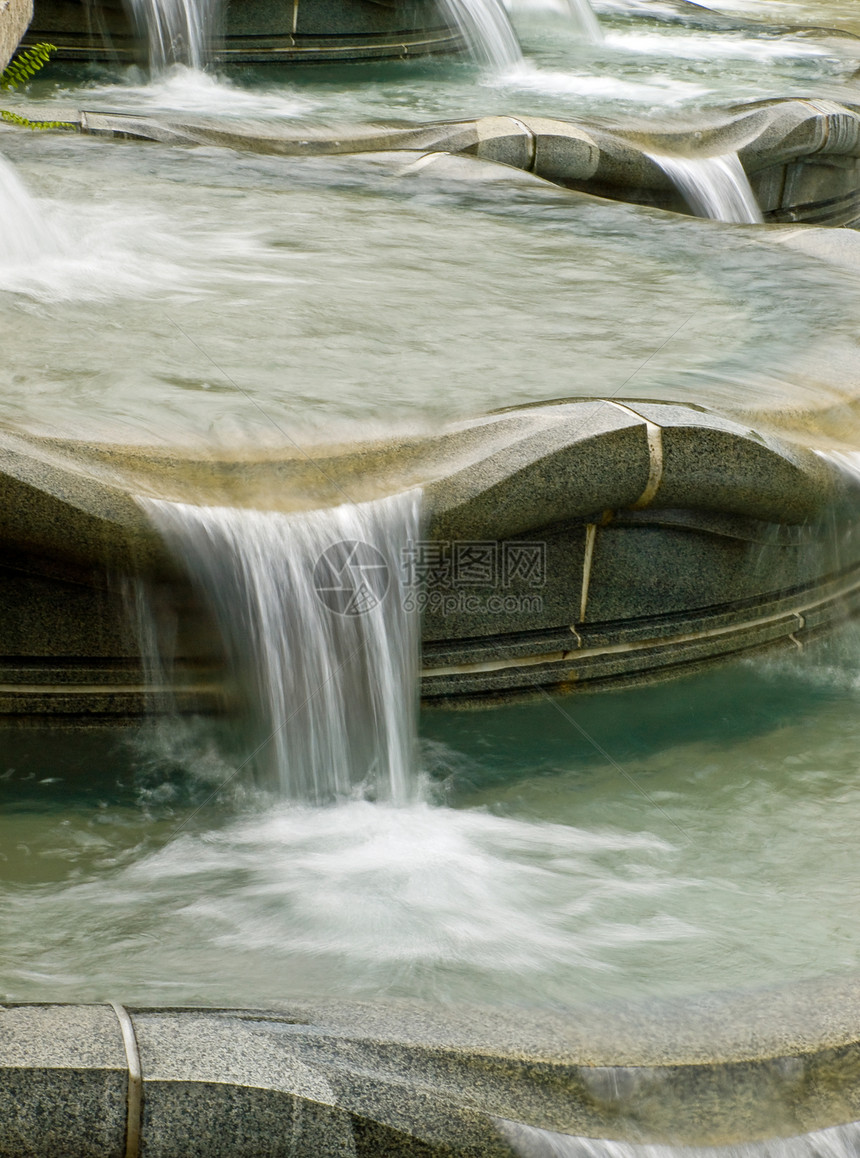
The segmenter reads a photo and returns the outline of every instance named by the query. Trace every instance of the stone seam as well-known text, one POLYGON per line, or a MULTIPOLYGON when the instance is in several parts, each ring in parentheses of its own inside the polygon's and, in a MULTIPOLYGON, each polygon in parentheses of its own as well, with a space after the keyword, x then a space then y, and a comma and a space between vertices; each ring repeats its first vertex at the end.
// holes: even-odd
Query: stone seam
POLYGON ((143 1087, 139 1049, 132 1019, 125 1007, 115 1002, 109 1002, 119 1022, 128 1068, 127 1118, 125 1158, 139 1158, 142 1113, 143 1087))

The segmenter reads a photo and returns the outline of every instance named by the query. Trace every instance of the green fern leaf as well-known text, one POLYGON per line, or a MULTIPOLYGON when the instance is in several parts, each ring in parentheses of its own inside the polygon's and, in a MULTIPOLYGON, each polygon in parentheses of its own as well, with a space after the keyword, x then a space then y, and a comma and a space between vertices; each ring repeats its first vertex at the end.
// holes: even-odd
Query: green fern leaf
MULTIPOLYGON (((24 83, 38 72, 49 60, 52 53, 56 51, 56 46, 42 42, 18 54, 0 74, 0 90, 13 89, 24 83)), ((57 129, 76 130, 78 126, 72 123, 57 121, 35 121, 11 111, 0 109, 0 118, 3 122, 34 130, 57 129)))
POLYGON ((48 43, 39 43, 31 48, 19 53, 0 74, 0 90, 6 90, 13 89, 24 83, 38 72, 50 59, 51 54, 56 51, 56 47, 48 43))
POLYGON ((54 121, 34 121, 26 117, 7 110, 0 109, 0 120, 7 123, 33 130, 48 130, 53 129, 77 131, 78 125, 70 122, 54 121))

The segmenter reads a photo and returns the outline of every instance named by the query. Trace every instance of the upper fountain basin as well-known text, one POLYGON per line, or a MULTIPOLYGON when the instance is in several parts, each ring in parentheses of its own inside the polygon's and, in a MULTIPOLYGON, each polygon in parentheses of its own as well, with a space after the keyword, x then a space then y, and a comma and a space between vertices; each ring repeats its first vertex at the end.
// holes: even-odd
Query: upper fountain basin
POLYGON ((699 114, 695 122, 646 124, 633 121, 610 129, 600 124, 527 116, 502 116, 406 127, 340 128, 336 130, 268 124, 226 124, 203 118, 152 117, 123 113, 81 112, 78 122, 84 132, 184 144, 212 144, 270 154, 299 156, 400 151, 414 155, 461 154, 527 171, 547 181, 590 194, 688 212, 683 199, 652 155, 661 154, 695 159, 736 154, 745 170, 766 221, 846 225, 860 217, 860 115, 855 108, 825 100, 763 101, 719 113, 699 114))

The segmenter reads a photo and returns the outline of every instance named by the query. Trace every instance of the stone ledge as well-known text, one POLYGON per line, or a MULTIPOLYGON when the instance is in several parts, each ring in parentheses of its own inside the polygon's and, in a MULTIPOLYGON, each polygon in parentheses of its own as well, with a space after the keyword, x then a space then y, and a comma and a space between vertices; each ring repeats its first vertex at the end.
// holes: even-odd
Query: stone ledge
POLYGON ((700 407, 629 399, 575 399, 505 411, 454 424, 439 434, 351 447, 315 448, 314 465, 298 453, 212 458, 134 447, 83 444, 7 433, 0 435, 0 611, 0 717, 26 725, 39 718, 59 724, 126 722, 149 711, 222 712, 232 703, 220 637, 209 610, 144 514, 134 495, 289 511, 337 504, 345 492, 356 500, 424 487, 425 534, 448 558, 455 544, 490 544, 495 554, 527 548, 541 555, 543 574, 492 575, 457 590, 470 598, 452 603, 444 586, 423 591, 424 697, 466 703, 483 696, 535 694, 545 687, 571 691, 662 679, 763 647, 796 647, 860 610, 860 481, 818 454, 700 407), (155 628, 145 656, 133 629, 131 593, 146 584, 155 628), (159 638, 169 641, 170 673, 150 684, 159 638))
MULTIPOLYGON (((528 116, 498 116, 414 126, 324 130, 315 127, 281 130, 270 125, 227 126, 213 118, 164 118, 121 113, 80 112, 78 118, 82 131, 94 134, 156 140, 168 143, 209 144, 291 157, 379 152, 424 152, 435 165, 435 155, 455 154, 510 167, 572 191, 674 211, 689 212, 683 198, 651 154, 669 154, 694 159, 736 152, 748 176, 766 221, 845 225, 860 218, 860 114, 856 107, 825 100, 784 99, 759 102, 699 116, 696 121, 650 125, 635 121, 608 130, 602 124, 528 116)), ((487 178, 476 169, 475 180, 487 178)))
POLYGON ((32 19, 33 13, 33 0, 0 0, 0 71, 4 69, 13 56, 32 19))
POLYGON ((121 1006, 0 1006, 0 1052, 0 1101, 15 1108, 0 1119, 0 1153, 43 1158, 132 1154, 138 1126, 142 1153, 152 1158, 292 1156, 298 1158, 411 1154, 509 1158, 524 1151, 512 1145, 511 1124, 568 1135, 690 1145, 729 1144, 796 1135, 860 1119, 860 989, 856 978, 822 979, 755 991, 708 994, 698 998, 589 1006, 564 1012, 466 1007, 448 1011, 418 1003, 298 1002, 280 1011, 237 1009, 131 1009, 129 1041, 120 1038, 121 1006), (140 1060, 143 1101, 127 1103, 128 1066, 140 1060))

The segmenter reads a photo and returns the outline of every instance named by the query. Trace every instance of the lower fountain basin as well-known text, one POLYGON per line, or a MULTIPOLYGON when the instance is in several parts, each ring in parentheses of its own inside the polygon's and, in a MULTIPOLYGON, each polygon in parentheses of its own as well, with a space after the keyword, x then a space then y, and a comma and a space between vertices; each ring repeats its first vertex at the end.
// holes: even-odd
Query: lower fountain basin
POLYGON ((505 1158, 604 1152, 576 1148, 577 1137, 637 1143, 744 1146, 742 1153, 755 1155, 754 1142, 822 1131, 829 1153, 850 1153, 860 1109, 857 1073, 860 1014, 857 980, 826 979, 778 989, 653 1004, 585 1007, 570 1014, 466 1008, 444 1011, 415 1003, 297 1003, 277 1012, 242 1009, 127 1009, 117 1005, 6 1005, 0 1012, 0 1153, 33 1155, 207 1155, 213 1158, 268 1154, 307 1158, 335 1155, 488 1155, 505 1158))

